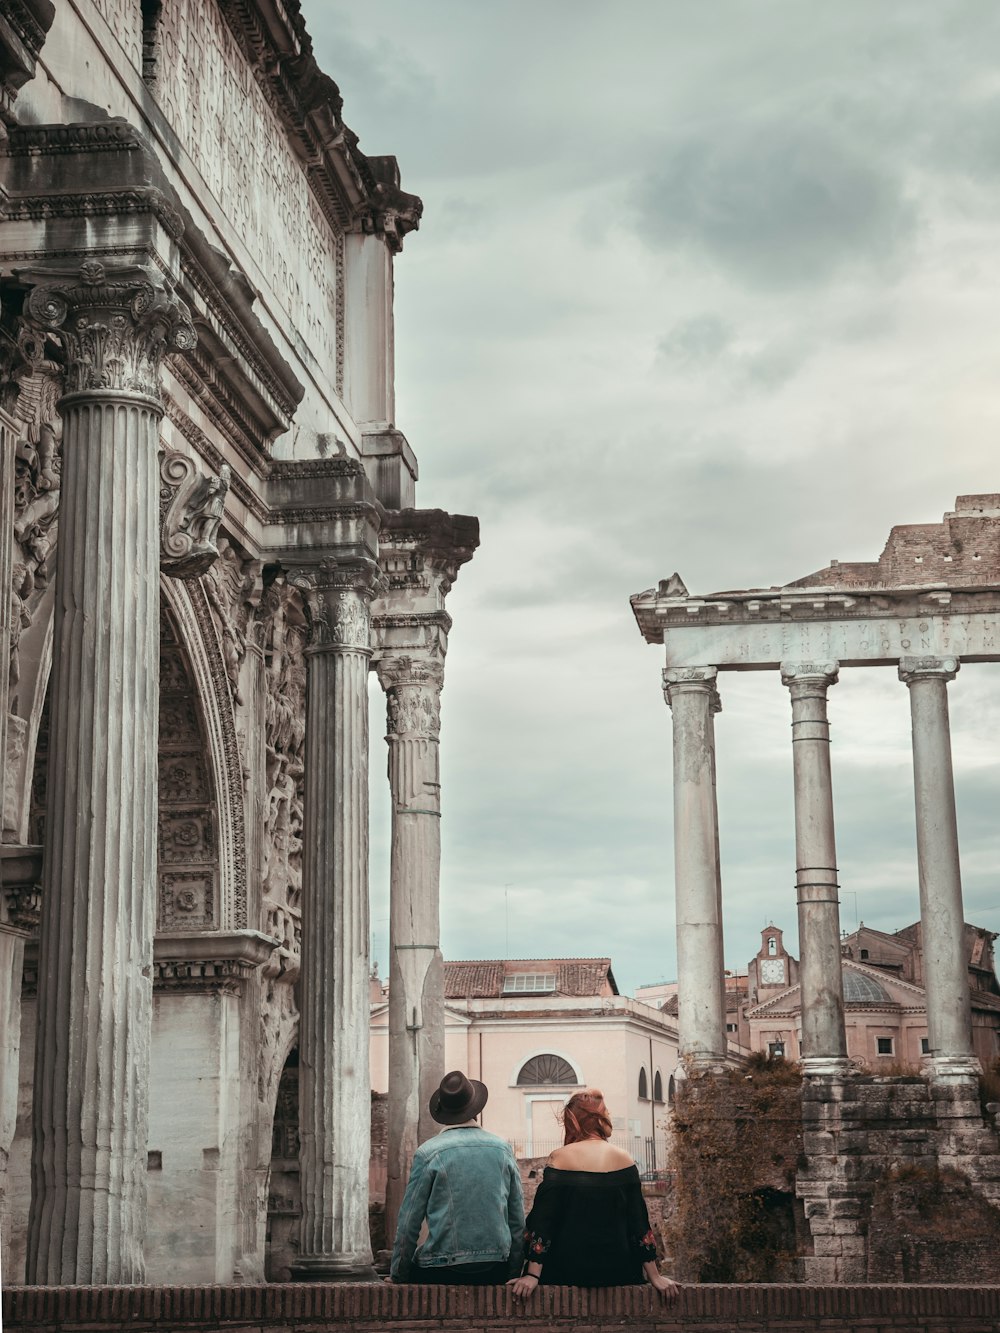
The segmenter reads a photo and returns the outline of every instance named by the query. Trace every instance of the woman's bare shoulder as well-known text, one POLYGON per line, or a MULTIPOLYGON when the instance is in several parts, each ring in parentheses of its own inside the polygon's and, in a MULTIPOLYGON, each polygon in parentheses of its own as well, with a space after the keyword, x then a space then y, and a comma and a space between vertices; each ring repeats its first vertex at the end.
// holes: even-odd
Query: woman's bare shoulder
POLYGON ((609 1157, 609 1161, 613 1163, 612 1169, 623 1169, 628 1167, 634 1165, 634 1159, 628 1151, 615 1145, 609 1144, 607 1146, 609 1157))

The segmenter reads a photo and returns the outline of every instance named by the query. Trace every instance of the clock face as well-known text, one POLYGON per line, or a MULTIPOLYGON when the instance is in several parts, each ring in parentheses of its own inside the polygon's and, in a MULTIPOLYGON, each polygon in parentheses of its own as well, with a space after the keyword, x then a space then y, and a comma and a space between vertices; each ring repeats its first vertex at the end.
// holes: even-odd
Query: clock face
POLYGON ((783 959, 765 959, 760 961, 760 979, 763 984, 785 984, 785 964, 783 959))

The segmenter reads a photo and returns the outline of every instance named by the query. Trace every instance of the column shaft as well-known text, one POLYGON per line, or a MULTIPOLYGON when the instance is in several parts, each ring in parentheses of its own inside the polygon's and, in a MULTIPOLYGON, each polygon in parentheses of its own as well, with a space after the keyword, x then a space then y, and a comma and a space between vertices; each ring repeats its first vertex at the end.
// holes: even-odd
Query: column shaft
POLYGON ((803 1068, 808 1075, 844 1074, 848 1070, 840 944, 839 895, 827 711, 827 689, 838 680, 838 663, 792 665, 782 664, 782 681, 790 688, 792 712, 793 769, 796 845, 796 880, 801 961, 800 978, 803 1068))
POLYGON ((726 1051, 725 992, 713 713, 719 709, 715 667, 664 672, 664 690, 673 718, 674 820, 678 995, 678 1028, 680 1057, 693 1072, 722 1067, 726 1051))
POLYGON ((28 1283, 52 1284, 142 1283, 145 1221, 146 1130, 156 863, 159 557, 157 444, 160 409, 154 401, 84 392, 63 400, 63 462, 54 636, 48 807, 44 864, 28 1283))
POLYGON ((981 1070, 972 1050, 970 992, 965 944, 964 919, 947 694, 947 684, 958 673, 958 659, 902 659, 899 676, 908 686, 910 696, 924 988, 926 992, 931 1074, 941 1081, 974 1079, 981 1070))
POLYGON ((388 768, 392 802, 392 830, 390 888, 389 1075, 386 1217, 387 1236, 391 1241, 416 1146, 439 1129, 429 1115, 428 1102, 444 1073, 444 977, 439 924, 440 852, 439 699, 443 673, 438 663, 414 663, 410 658, 381 661, 379 674, 388 694, 388 768))
POLYGON ((337 1280, 373 1277, 368 1216, 368 1175, 370 1152, 368 825, 368 673, 370 656, 367 600, 354 591, 341 592, 335 615, 326 589, 311 603, 313 638, 309 653, 306 714, 299 1067, 301 1204, 300 1254, 292 1272, 297 1280, 337 1280))

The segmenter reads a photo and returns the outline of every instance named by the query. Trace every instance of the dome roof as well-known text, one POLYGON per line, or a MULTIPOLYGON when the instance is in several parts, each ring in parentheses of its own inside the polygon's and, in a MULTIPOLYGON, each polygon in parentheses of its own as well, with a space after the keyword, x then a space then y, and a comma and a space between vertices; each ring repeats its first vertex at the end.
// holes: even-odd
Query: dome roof
POLYGON ((843 974, 843 987, 845 1003, 858 1003, 881 1004, 892 1003, 891 996, 880 983, 868 975, 852 968, 845 968, 841 969, 843 974))

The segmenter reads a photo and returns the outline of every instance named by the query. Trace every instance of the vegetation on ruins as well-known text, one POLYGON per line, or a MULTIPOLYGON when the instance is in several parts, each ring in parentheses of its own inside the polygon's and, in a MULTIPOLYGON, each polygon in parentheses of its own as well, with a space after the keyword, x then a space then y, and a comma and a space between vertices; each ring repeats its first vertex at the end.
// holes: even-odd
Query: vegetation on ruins
POLYGON ((683 1281, 725 1282, 795 1281, 797 1270, 795 1171, 802 1149, 801 1074, 798 1064, 758 1053, 741 1068, 718 1075, 688 1078, 678 1086, 673 1112, 671 1164, 674 1187, 664 1221, 664 1243, 676 1276, 683 1281))

